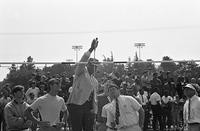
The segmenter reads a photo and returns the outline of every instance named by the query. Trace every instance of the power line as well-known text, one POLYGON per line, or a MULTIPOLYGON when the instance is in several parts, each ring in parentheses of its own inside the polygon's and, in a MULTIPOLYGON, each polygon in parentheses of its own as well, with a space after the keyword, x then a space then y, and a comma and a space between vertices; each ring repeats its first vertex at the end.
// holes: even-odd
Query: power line
POLYGON ((79 34, 83 34, 100 33, 119 33, 134 32, 151 31, 168 30, 172 30, 189 29, 195 29, 200 28, 200 25, 188 25, 186 26, 180 26, 164 27, 160 27, 146 28, 142 28, 128 29, 124 29, 110 30, 88 31, 74 31, 64 32, 66 31, 62 32, 0 32, 1 37, 2 36, 19 35, 19 36, 22 35, 62 35, 79 34))
MULTIPOLYGON (((108 61, 98 62, 98 64, 118 64, 122 63, 120 64, 127 63, 166 63, 177 62, 175 63, 182 62, 200 62, 200 60, 172 60, 168 61, 108 61)), ((42 64, 46 65, 49 64, 87 64, 87 62, 0 62, 0 65, 15 64, 39 64, 37 65, 42 64)))

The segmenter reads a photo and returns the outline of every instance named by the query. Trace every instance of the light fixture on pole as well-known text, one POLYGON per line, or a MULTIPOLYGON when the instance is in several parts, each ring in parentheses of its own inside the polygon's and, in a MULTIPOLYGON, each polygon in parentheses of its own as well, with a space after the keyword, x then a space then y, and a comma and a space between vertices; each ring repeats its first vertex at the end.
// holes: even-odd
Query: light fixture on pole
POLYGON ((76 45, 71 47, 73 48, 71 49, 74 49, 76 53, 76 62, 78 62, 78 50, 79 52, 81 48, 82 50, 83 46, 81 45, 76 45))
POLYGON ((135 43, 135 48, 136 46, 139 50, 139 60, 141 60, 141 54, 140 49, 144 47, 145 45, 145 43, 135 43))

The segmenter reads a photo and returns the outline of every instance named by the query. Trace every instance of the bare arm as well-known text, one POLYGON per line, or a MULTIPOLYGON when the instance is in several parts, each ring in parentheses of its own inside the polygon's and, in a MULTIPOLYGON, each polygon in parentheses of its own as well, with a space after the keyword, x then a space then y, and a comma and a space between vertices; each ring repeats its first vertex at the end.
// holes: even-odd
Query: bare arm
POLYGON ((68 110, 66 110, 62 113, 64 113, 63 120, 64 123, 66 123, 68 118, 69 114, 68 110))
MULTIPOLYGON (((84 54, 81 59, 80 62, 87 62, 90 56, 90 55, 93 51, 94 50, 95 50, 98 45, 98 39, 96 38, 97 39, 93 39, 90 49, 85 53, 84 54)), ((75 71, 75 76, 79 76, 80 74, 84 72, 85 68, 85 65, 87 64, 83 63, 79 63, 76 68, 75 71)))
POLYGON ((33 109, 30 107, 28 107, 25 112, 25 116, 26 116, 28 120, 30 120, 34 123, 39 124, 39 120, 33 116, 32 111, 33 113, 33 109))

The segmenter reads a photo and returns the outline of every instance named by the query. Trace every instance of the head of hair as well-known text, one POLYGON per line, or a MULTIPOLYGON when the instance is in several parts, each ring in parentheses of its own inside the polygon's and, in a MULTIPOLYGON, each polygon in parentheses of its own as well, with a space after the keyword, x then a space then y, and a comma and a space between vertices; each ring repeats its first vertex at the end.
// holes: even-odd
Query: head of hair
POLYGON ((14 86, 14 88, 12 90, 12 94, 13 94, 19 91, 23 91, 24 90, 24 86, 20 85, 18 85, 14 86))
POLYGON ((56 83, 60 82, 61 81, 57 78, 52 78, 48 81, 48 85, 47 89, 48 93, 50 90, 50 86, 55 84, 56 83))

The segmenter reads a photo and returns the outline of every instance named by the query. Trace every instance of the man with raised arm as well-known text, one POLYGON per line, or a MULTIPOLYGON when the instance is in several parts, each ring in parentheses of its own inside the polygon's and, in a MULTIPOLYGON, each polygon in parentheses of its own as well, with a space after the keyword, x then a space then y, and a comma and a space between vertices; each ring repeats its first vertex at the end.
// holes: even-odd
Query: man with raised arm
POLYGON ((97 112, 97 108, 96 93, 98 86, 98 81, 95 79, 94 74, 97 67, 98 60, 94 58, 89 58, 91 53, 97 48, 98 44, 98 39, 96 38, 97 39, 93 39, 90 49, 86 52, 85 52, 80 61, 81 62, 76 65, 75 73, 75 77, 74 78, 72 87, 73 89, 71 93, 67 102, 70 116, 70 121, 72 125, 72 130, 75 131, 93 131, 94 129, 95 116, 97 112))

